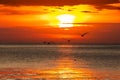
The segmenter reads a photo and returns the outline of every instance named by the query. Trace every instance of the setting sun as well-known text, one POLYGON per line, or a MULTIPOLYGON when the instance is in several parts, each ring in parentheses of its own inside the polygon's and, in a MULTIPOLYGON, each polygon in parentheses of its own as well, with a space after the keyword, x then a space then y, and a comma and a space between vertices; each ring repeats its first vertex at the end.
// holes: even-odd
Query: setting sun
POLYGON ((76 16, 68 14, 65 14, 57 16, 57 18, 60 22, 59 21, 59 26, 60 28, 64 28, 73 27, 73 26, 72 22, 73 24, 75 17, 76 16))

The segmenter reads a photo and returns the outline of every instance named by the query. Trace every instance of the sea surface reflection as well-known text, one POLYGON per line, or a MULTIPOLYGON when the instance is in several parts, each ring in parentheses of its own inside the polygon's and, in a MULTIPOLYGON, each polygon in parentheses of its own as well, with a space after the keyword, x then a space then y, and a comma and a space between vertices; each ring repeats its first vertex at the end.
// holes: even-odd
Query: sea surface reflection
POLYGON ((8 45, 10 46, 0 46, 0 80, 120 80, 120 46, 108 45, 110 46, 102 45, 93 46, 81 45, 39 45, 35 46, 31 45, 25 46, 27 45, 21 46, 18 45, 16 46, 11 45, 13 46, 8 45), (3 61, 4 59, 4 63, 3 61))

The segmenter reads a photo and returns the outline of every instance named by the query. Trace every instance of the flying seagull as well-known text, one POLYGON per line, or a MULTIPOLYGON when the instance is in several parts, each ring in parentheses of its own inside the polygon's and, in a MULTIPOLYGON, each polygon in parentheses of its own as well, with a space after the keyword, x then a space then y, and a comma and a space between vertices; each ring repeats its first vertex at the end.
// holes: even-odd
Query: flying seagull
POLYGON ((86 32, 86 33, 81 34, 81 37, 83 37, 89 33, 90 32, 86 32))

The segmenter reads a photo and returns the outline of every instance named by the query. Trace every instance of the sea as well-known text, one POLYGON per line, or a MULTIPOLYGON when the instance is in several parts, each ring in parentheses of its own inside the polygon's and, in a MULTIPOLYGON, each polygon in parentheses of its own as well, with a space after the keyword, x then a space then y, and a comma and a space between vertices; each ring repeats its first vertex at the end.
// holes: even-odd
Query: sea
POLYGON ((0 45, 0 80, 120 80, 120 45, 0 45))

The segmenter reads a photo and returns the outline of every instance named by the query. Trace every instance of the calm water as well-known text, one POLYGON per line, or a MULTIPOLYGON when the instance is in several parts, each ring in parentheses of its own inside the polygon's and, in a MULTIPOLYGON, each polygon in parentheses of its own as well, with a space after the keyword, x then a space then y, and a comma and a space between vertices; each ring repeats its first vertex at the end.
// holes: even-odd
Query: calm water
POLYGON ((120 45, 0 45, 0 80, 120 80, 120 45))

